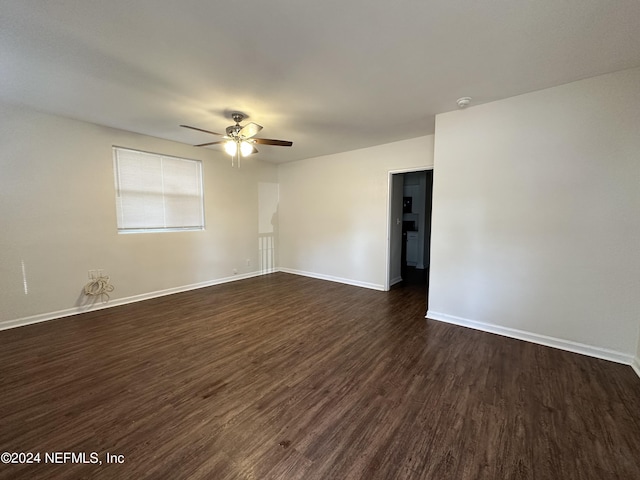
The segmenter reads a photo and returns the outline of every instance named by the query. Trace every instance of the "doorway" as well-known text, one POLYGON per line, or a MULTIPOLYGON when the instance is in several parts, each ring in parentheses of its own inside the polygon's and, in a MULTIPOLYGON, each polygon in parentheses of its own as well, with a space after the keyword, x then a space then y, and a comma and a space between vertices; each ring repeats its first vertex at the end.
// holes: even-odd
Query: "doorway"
POLYGON ((389 205, 388 248, 387 289, 418 285, 423 287, 428 291, 430 256, 431 224, 433 180, 433 169, 428 169, 390 172, 389 185, 389 205))

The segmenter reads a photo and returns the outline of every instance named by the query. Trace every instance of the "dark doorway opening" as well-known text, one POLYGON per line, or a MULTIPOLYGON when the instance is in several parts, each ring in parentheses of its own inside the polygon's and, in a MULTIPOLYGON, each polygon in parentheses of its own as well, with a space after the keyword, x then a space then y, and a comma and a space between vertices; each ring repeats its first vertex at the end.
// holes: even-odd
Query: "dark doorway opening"
POLYGON ((392 174, 391 184, 392 186, 391 203, 389 284, 391 288, 402 288, 410 286, 416 288, 424 288, 428 294, 429 277, 433 175, 433 170, 423 170, 419 171, 392 174))

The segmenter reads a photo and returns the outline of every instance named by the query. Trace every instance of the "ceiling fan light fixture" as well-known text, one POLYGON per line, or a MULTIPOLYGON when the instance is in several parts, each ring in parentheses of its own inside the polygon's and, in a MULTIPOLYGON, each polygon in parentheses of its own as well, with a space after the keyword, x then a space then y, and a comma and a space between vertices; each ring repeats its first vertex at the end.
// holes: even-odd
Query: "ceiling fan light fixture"
POLYGON ((240 144, 240 152, 243 157, 246 157, 250 155, 254 152, 254 148, 252 144, 246 141, 242 141, 240 144))
POLYGON ((237 152, 237 145, 235 141, 231 140, 225 142, 224 146, 225 152, 231 156, 235 156, 237 152))
POLYGON ((256 144, 272 145, 290 147, 294 143, 290 141, 260 138, 253 137, 262 130, 262 126, 252 122, 243 126, 239 123, 248 117, 240 112, 233 112, 232 117, 236 124, 226 127, 226 134, 222 134, 200 128, 187 125, 179 125, 182 127, 218 136, 224 136, 223 140, 199 144, 194 146, 200 147, 204 147, 212 145, 222 145, 225 151, 231 158, 232 167, 237 163, 238 168, 240 165, 240 157, 246 157, 259 152, 257 151, 256 144))

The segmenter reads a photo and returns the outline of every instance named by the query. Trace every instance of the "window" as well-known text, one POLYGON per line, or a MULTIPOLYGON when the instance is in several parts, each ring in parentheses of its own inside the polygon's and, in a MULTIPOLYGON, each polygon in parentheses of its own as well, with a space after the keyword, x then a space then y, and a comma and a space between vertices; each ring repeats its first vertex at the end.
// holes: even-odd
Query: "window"
POLYGON ((204 230, 204 215, 202 177, 202 163, 198 161, 114 147, 114 165, 116 194, 117 224, 119 233, 163 232, 167 231, 204 230))

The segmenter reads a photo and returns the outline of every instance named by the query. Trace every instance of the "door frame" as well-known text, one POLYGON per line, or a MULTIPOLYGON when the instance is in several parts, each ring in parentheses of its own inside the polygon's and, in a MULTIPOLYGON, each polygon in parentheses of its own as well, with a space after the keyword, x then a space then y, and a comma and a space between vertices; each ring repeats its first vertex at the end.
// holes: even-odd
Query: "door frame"
POLYGON ((392 209, 392 186, 393 182, 392 177, 393 175, 434 170, 434 165, 428 166, 411 167, 402 169, 397 169, 388 171, 387 211, 387 230, 386 253, 385 280, 384 291, 390 291, 391 255, 391 231, 393 226, 392 209))

